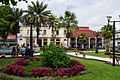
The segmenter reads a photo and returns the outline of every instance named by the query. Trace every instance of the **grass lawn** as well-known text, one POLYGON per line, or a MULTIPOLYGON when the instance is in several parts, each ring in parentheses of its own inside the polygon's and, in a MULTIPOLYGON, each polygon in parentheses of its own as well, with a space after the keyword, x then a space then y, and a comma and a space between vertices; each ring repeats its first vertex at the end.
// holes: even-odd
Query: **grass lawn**
MULTIPOLYGON (((96 53, 92 52, 94 53, 86 53, 86 55, 96 56, 103 57, 111 57, 109 55, 105 55, 105 52, 100 52, 96 53)), ((72 50, 68 50, 65 52, 75 52, 72 50)), ((76 50, 79 51, 81 50, 76 50)))
POLYGON ((103 57, 111 57, 109 55, 105 55, 105 52, 99 52, 97 53, 86 53, 86 55, 96 56, 103 57))
POLYGON ((92 72, 90 73, 88 73, 83 75, 77 76, 73 76, 75 77, 64 79, 67 80, 120 80, 120 67, 116 66, 118 67, 113 67, 112 65, 106 64, 103 62, 96 61, 92 60, 79 59, 79 58, 70 57, 70 58, 78 61, 85 65, 86 65, 87 69, 88 69, 92 72))
POLYGON ((0 71, 3 70, 4 66, 5 67, 10 63, 16 60, 18 58, 3 58, 5 59, 0 59, 0 71))
MULTIPOLYGON (((120 80, 120 67, 116 66, 118 67, 113 67, 112 65, 106 64, 103 62, 92 60, 79 59, 79 58, 69 57, 73 60, 76 60, 80 62, 85 65, 86 65, 86 68, 91 72, 83 75, 79 75, 72 77, 71 77, 65 79, 61 79, 64 80, 120 80)), ((11 62, 16 60, 16 58, 10 58, 6 59, 0 59, 0 64, 1 62, 0 66, 0 70, 4 69, 2 68, 4 67, 11 62)), ((31 80, 39 80, 34 78, 30 78, 32 79, 28 79, 31 80)), ((28 80, 24 78, 25 79, 22 78, 17 80, 28 80)), ((2 80, 1 77, 0 80, 2 80)), ((33 64, 32 62, 31 64, 33 64)), ((51 80, 50 78, 49 80, 51 80)), ((54 80, 53 78, 52 80, 54 80)))

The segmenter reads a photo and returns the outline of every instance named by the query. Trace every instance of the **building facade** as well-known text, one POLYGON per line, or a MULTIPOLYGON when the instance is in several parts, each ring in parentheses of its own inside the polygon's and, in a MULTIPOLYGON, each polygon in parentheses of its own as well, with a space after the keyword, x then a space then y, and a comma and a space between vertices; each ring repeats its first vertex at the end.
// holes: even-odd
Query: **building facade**
MULTIPOLYGON (((97 44, 98 46, 98 48, 104 48, 104 38, 99 34, 97 37, 96 34, 98 32, 90 30, 89 31, 89 27, 79 27, 79 29, 74 32, 72 36, 68 41, 66 37, 67 31, 67 30, 63 28, 56 30, 52 30, 51 28, 45 27, 41 27, 39 34, 39 39, 38 43, 39 41, 38 45, 37 44, 37 37, 36 28, 33 28, 33 46, 39 46, 41 47, 42 46, 51 44, 49 43, 51 42, 55 42, 56 45, 62 45, 66 47, 68 47, 67 44, 67 40, 68 42, 69 47, 76 48, 74 47, 81 48, 90 48, 95 49, 97 44), (90 39, 82 46, 82 45, 78 38, 81 33, 86 33, 88 38, 90 39)), ((20 32, 17 36, 18 44, 21 45, 25 43, 27 44, 28 43, 29 45, 30 41, 30 27, 22 26, 21 25, 20 32)))
MULTIPOLYGON (((49 45, 51 41, 52 42, 55 42, 56 45, 64 45, 65 46, 64 42, 66 41, 66 30, 63 28, 56 30, 52 30, 51 28, 45 27, 41 27, 40 31, 39 32, 39 39, 38 43, 39 41, 38 45, 37 44, 37 36, 36 29, 34 26, 33 31, 33 46, 37 46, 41 46, 40 47, 45 45, 49 45)), ((30 27, 22 26, 21 25, 20 32, 17 36, 18 36, 18 44, 21 45, 24 43, 28 44, 27 43, 29 44, 30 42, 30 27)))
POLYGON ((70 40, 71 47, 84 48, 90 48, 95 49, 96 47, 100 48, 104 48, 104 38, 101 36, 103 35, 101 35, 95 31, 91 30, 89 30, 89 27, 79 27, 79 29, 74 32, 72 36, 71 41, 70 40), (87 37, 89 38, 87 42, 85 42, 82 46, 82 44, 79 40, 80 33, 81 35, 82 33, 86 33, 87 37))

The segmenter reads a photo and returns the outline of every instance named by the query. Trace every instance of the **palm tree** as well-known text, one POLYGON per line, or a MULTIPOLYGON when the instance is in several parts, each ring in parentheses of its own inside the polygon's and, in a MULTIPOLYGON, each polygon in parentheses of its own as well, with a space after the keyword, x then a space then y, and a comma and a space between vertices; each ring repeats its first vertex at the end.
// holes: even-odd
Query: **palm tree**
POLYGON ((53 39, 56 37, 55 31, 56 33, 57 29, 61 28, 59 21, 60 20, 56 17, 58 16, 50 15, 48 19, 48 23, 49 29, 50 27, 52 31, 52 35, 51 35, 53 39))
POLYGON ((36 16, 35 23, 36 21, 36 25, 37 29, 36 27, 37 35, 37 42, 38 44, 39 36, 39 32, 42 25, 46 26, 45 25, 47 24, 46 21, 47 23, 46 19, 47 21, 47 16, 52 13, 51 12, 50 10, 46 10, 48 6, 47 4, 44 5, 42 1, 40 4, 38 0, 35 2, 37 3, 32 2, 32 6, 30 5, 28 5, 28 12, 34 13, 35 18, 36 16))
POLYGON ((75 14, 69 11, 65 11, 64 16, 60 16, 60 19, 63 27, 67 29, 67 35, 66 33, 67 41, 68 48, 69 47, 68 43, 70 42, 68 41, 71 36, 71 33, 77 29, 78 29, 78 25, 77 27, 78 21, 77 22, 76 18, 75 14))
POLYGON ((81 33, 78 38, 81 44, 82 44, 82 48, 85 46, 83 45, 87 43, 89 38, 87 37, 86 33, 81 33))
POLYGON ((101 32, 102 36, 106 39, 106 47, 109 51, 110 50, 110 46, 107 45, 110 45, 110 39, 112 38, 113 34, 112 35, 113 31, 113 26, 111 25, 107 26, 109 25, 105 25, 101 28, 101 32))
POLYGON ((24 25, 29 26, 30 26, 30 52, 31 50, 30 56, 33 57, 33 51, 32 53, 33 49, 33 41, 32 40, 33 36, 33 32, 32 29, 34 24, 35 26, 35 16, 33 11, 32 13, 29 9, 29 7, 27 11, 24 11, 28 13, 27 14, 23 16, 21 21, 24 25))
POLYGON ((21 17, 23 13, 22 9, 20 10, 17 8, 12 10, 12 14, 10 16, 11 20, 10 27, 12 29, 11 32, 12 34, 16 35, 16 42, 17 40, 17 33, 19 33, 20 29, 19 31, 20 28, 19 23, 21 19, 21 17))

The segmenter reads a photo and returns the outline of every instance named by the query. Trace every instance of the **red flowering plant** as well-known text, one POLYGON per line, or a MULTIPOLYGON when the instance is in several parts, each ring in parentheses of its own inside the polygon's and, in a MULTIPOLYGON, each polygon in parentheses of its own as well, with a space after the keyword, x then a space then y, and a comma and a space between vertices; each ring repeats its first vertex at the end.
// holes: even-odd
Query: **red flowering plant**
POLYGON ((38 68, 33 68, 30 70, 32 73, 34 75, 38 77, 47 76, 52 76, 51 72, 53 69, 52 68, 44 67, 36 67, 38 68))
POLYGON ((72 67, 66 68, 55 68, 55 70, 57 70, 56 76, 62 76, 66 75, 69 76, 73 76, 82 71, 85 69, 85 66, 78 62, 79 61, 71 60, 72 65, 70 66, 72 67))
POLYGON ((33 61, 41 61, 41 58, 37 58, 35 57, 30 59, 33 61))
POLYGON ((4 68, 3 72, 11 75, 22 76, 24 76, 24 70, 23 66, 19 65, 16 64, 16 63, 12 63, 10 64, 4 68))
POLYGON ((23 58, 19 58, 18 61, 17 59, 15 63, 18 65, 23 65, 23 66, 28 64, 28 61, 23 58))

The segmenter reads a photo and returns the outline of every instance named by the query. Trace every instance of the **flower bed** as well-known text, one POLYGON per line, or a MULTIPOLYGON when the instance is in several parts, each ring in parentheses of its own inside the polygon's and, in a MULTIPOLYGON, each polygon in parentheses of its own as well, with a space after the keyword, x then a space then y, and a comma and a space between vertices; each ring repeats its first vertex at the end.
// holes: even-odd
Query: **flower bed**
MULTIPOLYGON (((36 77, 51 76, 62 76, 66 75, 69 76, 73 76, 82 71, 84 71, 85 67, 84 65, 83 65, 79 62, 74 60, 70 60, 71 64, 71 66, 67 68, 54 68, 42 67, 38 67, 32 68, 29 70, 32 74, 33 75, 36 77)), ((4 68, 3 72, 11 75, 22 76, 24 76, 25 75, 24 70, 25 72, 24 66, 27 66, 25 65, 29 66, 30 65, 28 61, 23 58, 19 58, 21 59, 15 60, 17 61, 10 64, 4 68)), ((38 62, 39 61, 41 61, 41 59, 37 58, 33 58, 31 59, 38 62)))

